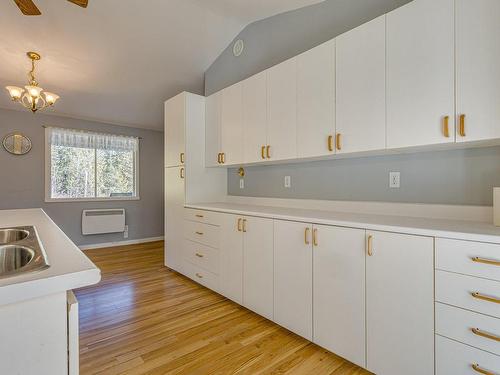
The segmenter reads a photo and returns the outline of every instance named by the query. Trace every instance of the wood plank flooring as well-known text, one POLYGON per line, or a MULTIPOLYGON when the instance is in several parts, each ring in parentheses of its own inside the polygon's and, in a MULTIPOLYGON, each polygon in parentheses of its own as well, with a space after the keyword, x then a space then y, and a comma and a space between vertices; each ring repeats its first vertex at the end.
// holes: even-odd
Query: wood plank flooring
POLYGON ((301 374, 368 375, 368 372, 319 347, 180 275, 163 267, 163 242, 93 250, 85 252, 102 271, 102 281, 97 285, 75 291, 80 304, 80 371, 81 375, 100 374, 162 374, 301 374))

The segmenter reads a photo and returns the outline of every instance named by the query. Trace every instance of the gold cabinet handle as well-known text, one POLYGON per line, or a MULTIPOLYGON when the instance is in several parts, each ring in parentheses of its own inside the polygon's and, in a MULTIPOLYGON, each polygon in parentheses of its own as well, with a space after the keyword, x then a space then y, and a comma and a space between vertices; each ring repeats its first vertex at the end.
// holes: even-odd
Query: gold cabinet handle
POLYGON ((184 164, 185 160, 185 153, 183 152, 181 153, 180 154, 180 160, 181 164, 184 164))
POLYGON ((500 299, 482 294, 478 292, 472 292, 471 294, 473 298, 479 299, 481 300, 495 303, 500 304, 500 299))
POLYGON ((313 229, 313 246, 318 246, 317 229, 313 229))
POLYGON ((196 231, 195 234, 200 235, 200 236, 204 234, 203 232, 196 231))
POLYGON ((237 229, 240 233, 242 230, 242 225, 241 227, 242 221, 242 219, 240 218, 238 218, 237 225, 237 229))
POLYGON ((205 215, 197 214, 194 216, 198 218, 203 218, 204 216, 205 215))
POLYGON ((328 138, 328 151, 332 152, 334 151, 333 146, 333 135, 329 135, 328 138))
POLYGON ((341 137, 342 137, 341 133, 337 133, 336 136, 336 146, 337 150, 341 150, 342 148, 341 141, 341 137))
POLYGON ((185 178, 185 170, 186 169, 182 168, 180 170, 180 178, 183 179, 185 178))
POLYGON ((305 227, 304 240, 305 244, 308 245, 310 244, 309 237, 310 228, 308 226, 306 229, 305 227))
POLYGON ((221 162, 221 153, 218 153, 217 157, 217 161, 219 165, 221 162))
POLYGON ((484 369, 479 366, 480 365, 476 363, 471 365, 471 367, 477 372, 484 375, 495 375, 494 373, 484 369))
POLYGON ((197 273, 196 272, 196 277, 199 277, 197 278, 202 279, 203 277, 201 274, 197 273))
POLYGON ((489 259, 482 258, 478 257, 473 257, 472 260, 473 262, 485 264, 489 265, 500 266, 500 261, 489 259))
POLYGON ((449 138, 449 116, 444 116, 443 121, 443 133, 444 137, 449 138))
POLYGON ((464 137, 466 136, 465 129, 465 114, 461 114, 459 120, 459 132, 460 136, 464 137))
POLYGON ((266 146, 262 146, 261 149, 261 158, 264 159, 266 158, 265 153, 266 146))
POLYGON ((271 158, 270 151, 271 147, 272 146, 268 145, 266 147, 266 156, 269 160, 271 158))
POLYGON ((221 163, 224 164, 225 164, 225 153, 221 153, 221 163))
POLYGON ((243 219, 243 224, 242 228, 243 232, 247 233, 245 232, 247 232, 246 225, 247 220, 245 219, 243 219))
POLYGON ((367 252, 369 256, 373 256, 373 237, 372 235, 368 235, 367 240, 367 252))
POLYGON ((203 258, 205 256, 202 254, 198 253, 194 254, 199 258, 203 258))
POLYGON ((486 332, 483 331, 478 328, 472 328, 471 330, 475 335, 492 340, 498 342, 500 342, 500 337, 496 335, 486 332))

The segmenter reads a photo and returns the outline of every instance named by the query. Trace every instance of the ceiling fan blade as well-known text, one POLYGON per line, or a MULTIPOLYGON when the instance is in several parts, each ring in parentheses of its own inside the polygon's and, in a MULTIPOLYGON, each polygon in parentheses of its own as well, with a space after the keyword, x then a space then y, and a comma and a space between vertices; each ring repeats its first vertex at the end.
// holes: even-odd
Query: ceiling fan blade
POLYGON ((67 0, 70 1, 72 3, 84 8, 86 8, 88 4, 88 0, 67 0))
POLYGON ((41 12, 33 2, 32 0, 14 0, 14 1, 24 15, 34 16, 39 15, 41 15, 41 12))

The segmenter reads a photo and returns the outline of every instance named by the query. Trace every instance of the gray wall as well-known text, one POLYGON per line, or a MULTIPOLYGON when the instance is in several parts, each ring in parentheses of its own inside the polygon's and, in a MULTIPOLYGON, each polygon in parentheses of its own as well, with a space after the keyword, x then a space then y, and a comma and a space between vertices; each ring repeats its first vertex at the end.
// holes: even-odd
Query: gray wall
POLYGON ((15 156, 8 153, 0 146, 0 169, 2 176, 0 183, 0 209, 8 209, 41 207, 77 245, 91 244, 124 240, 122 234, 115 234, 84 236, 81 233, 81 214, 83 209, 102 208, 126 208, 126 220, 129 227, 129 239, 163 236, 163 133, 159 132, 46 115, 0 109, 0 138, 13 131, 19 131, 30 137, 34 146, 29 154, 22 156, 15 156), (44 203, 44 132, 43 125, 82 129, 143 137, 140 144, 140 201, 44 203))
POLYGON ((233 42, 228 46, 207 71, 205 75, 205 94, 209 95, 312 48, 366 22, 409 2, 411 0, 327 0, 321 3, 304 8, 271 17, 251 24, 244 29, 234 40, 243 39, 245 43, 245 49, 241 57, 234 57, 232 50, 233 42))
POLYGON ((421 203, 480 205, 492 205, 492 188, 500 185, 500 147, 490 147, 447 151, 426 152, 410 154, 330 160, 291 165, 258 166, 245 168, 245 189, 239 189, 239 177, 236 169, 229 170, 228 183, 228 191, 230 195, 267 197, 339 200, 398 202, 421 203), (389 188, 389 175, 390 171, 401 172, 401 186, 398 190, 389 188), (284 178, 287 175, 291 176, 292 188, 284 188, 284 178))

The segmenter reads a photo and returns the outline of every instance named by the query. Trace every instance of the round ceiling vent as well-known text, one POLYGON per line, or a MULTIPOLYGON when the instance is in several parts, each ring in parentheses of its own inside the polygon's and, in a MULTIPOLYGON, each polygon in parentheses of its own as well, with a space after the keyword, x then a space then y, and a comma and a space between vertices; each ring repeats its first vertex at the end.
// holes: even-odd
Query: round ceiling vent
POLYGON ((239 39, 234 44, 233 49, 233 53, 235 57, 240 57, 244 50, 244 44, 243 40, 239 39))

